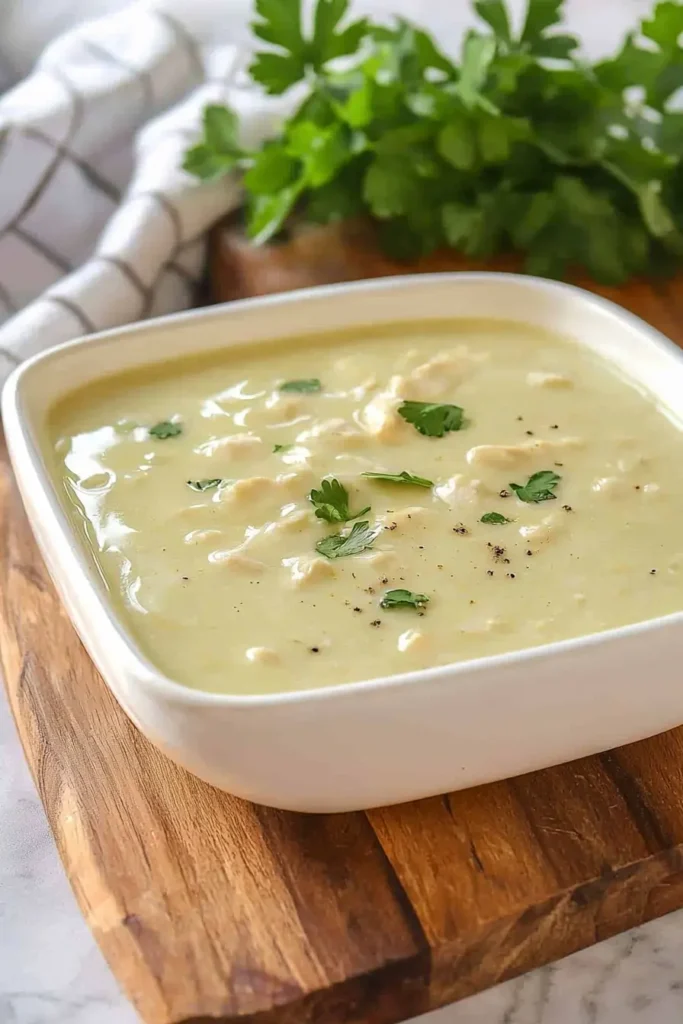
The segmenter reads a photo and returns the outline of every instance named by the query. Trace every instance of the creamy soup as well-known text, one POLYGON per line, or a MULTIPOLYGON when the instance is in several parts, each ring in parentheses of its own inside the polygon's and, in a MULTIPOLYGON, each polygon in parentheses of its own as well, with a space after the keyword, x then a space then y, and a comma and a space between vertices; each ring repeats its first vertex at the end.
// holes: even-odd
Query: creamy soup
POLYGON ((681 430, 652 399, 578 344, 526 326, 489 320, 400 325, 241 349, 116 377, 69 396, 51 416, 51 437, 57 473, 76 528, 89 548, 120 617, 148 657, 170 677, 192 687, 231 693, 263 693, 362 680, 533 646, 670 613, 683 607, 683 487, 681 430))

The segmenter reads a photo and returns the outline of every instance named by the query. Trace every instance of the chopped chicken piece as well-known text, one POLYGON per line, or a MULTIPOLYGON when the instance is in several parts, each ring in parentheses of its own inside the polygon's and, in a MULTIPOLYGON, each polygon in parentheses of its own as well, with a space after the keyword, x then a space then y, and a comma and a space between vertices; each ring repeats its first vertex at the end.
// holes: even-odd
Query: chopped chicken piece
POLYGON ((418 525, 424 518, 428 510, 424 507, 420 506, 412 506, 392 512, 388 512, 377 516, 377 524, 381 526, 386 530, 391 531, 398 529, 403 531, 410 528, 413 525, 418 525))
POLYGON ((378 393, 360 412, 359 421, 364 430, 380 440, 390 443, 396 442, 403 436, 406 424, 397 411, 398 407, 406 396, 407 383, 404 377, 394 375, 390 380, 387 389, 378 393))
POLYGON ((246 555, 240 550, 213 551, 208 559, 213 563, 219 564, 241 574, 253 577, 261 575, 266 568, 265 563, 252 558, 246 555))
POLYGON ((219 496, 221 502, 237 503, 247 502, 274 492, 277 486, 276 481, 268 477, 262 476, 253 476, 231 482, 231 484, 220 489, 219 496))
POLYGON ((526 378, 527 384, 533 387, 539 387, 557 389, 566 389, 574 387, 572 379, 562 374, 547 372, 529 372, 526 378))
POLYGON ((386 549, 381 550, 375 550, 365 553, 360 556, 360 560, 366 562, 379 569, 389 566, 396 561, 396 555, 394 551, 386 549))
POLYGON ((414 651, 418 652, 424 649, 427 645, 427 638, 425 634, 420 631, 413 629, 409 629, 400 635, 398 639, 397 645, 399 652, 405 652, 414 651))
POLYGON ((539 439, 514 445, 481 445, 473 447, 467 452, 466 459, 470 465, 477 466, 503 468, 514 467, 528 463, 537 455, 550 456, 567 449, 574 449, 583 447, 585 443, 582 438, 568 437, 555 440, 545 440, 539 439))
POLYGON ((183 541, 187 544, 193 545, 203 543, 221 536, 221 531, 214 529, 195 529, 186 534, 183 541))
POLYGON ((621 477, 613 475, 598 478, 593 481, 591 488, 596 493, 603 494, 608 497, 619 497, 629 492, 633 487, 621 477))
POLYGON ((276 664, 280 662, 280 657, 277 652, 270 648, 264 647, 252 647, 247 649, 246 654, 247 660, 253 663, 260 664, 276 664))
POLYGON ((537 544, 544 544, 549 542, 566 531, 569 520, 567 514, 563 512, 562 514, 557 513, 553 513, 543 518, 540 523, 533 525, 520 527, 519 532, 522 537, 527 541, 537 544))
POLYGON ((426 362, 419 365, 408 375, 408 385, 410 397, 422 400, 434 400, 443 396, 452 391, 453 387, 461 383, 469 374, 474 366, 488 359, 488 353, 473 353, 460 345, 455 351, 439 353, 426 362))
POLYGON ((284 533, 291 533, 298 532, 304 528, 310 523, 312 515, 311 511, 300 509, 300 510, 288 512, 280 517, 280 519, 270 523, 265 528, 265 533, 278 535, 284 533))
POLYGON ((486 486, 479 479, 469 480, 462 474, 457 474, 434 487, 434 494, 442 501, 451 506, 463 504, 473 504, 480 495, 487 492, 492 495, 498 492, 486 486))
POLYGON ((283 559, 283 565, 290 570, 292 585, 297 588, 337 576, 333 566, 327 559, 315 557, 313 558, 297 557, 283 559))
POLYGON ((287 393, 275 392, 267 400, 265 404, 266 408, 276 413, 278 420, 288 421, 295 418, 305 410, 301 398, 295 396, 287 393))
POLYGON ((200 445, 195 449, 196 453, 208 457, 221 456, 228 460, 232 460, 250 457, 257 453, 259 449, 265 449, 265 445, 261 438, 255 435, 246 433, 225 436, 208 441, 200 445))
POLYGON ((297 437, 297 444, 306 444, 319 439, 333 444, 337 447, 346 448, 359 447, 365 440, 363 433, 355 428, 347 421, 341 418, 337 418, 326 421, 300 433, 297 437))
POLYGON ((360 384, 355 386, 351 390, 351 394, 356 401, 361 401, 365 398, 378 387, 378 378, 373 374, 360 384))

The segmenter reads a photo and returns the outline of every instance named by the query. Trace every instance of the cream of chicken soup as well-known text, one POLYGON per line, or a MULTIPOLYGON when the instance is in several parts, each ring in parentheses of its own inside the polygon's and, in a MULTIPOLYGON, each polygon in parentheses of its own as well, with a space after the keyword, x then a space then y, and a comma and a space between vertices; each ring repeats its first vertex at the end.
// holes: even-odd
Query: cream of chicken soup
POLYGON ((69 396, 52 414, 51 433, 55 466, 73 520, 99 569, 117 613, 148 657, 170 677, 191 687, 230 693, 266 693, 362 680, 524 648, 670 613, 683 607, 683 486, 681 429, 651 398, 579 344, 515 322, 467 320, 394 326, 243 348, 114 377, 69 396))

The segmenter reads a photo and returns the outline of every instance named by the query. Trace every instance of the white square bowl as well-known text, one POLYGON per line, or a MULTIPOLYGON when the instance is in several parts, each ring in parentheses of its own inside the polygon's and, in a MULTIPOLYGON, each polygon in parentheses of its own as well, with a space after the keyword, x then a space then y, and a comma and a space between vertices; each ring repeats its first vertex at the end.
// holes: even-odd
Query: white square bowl
POLYGON ((46 463, 47 417, 54 404, 74 389, 108 375, 186 355, 338 328, 411 320, 491 316, 528 323, 568 335, 613 363, 650 393, 677 418, 683 420, 683 353, 662 335, 618 306, 570 286, 513 274, 459 273, 416 276, 334 286, 247 300, 149 321, 62 346, 21 365, 5 387, 2 410, 11 459, 31 524, 56 587, 91 657, 122 708, 143 733, 172 759, 210 783, 251 800, 291 810, 325 812, 367 808, 455 790, 549 766, 649 736, 683 723, 683 694, 679 666, 683 643, 683 611, 616 629, 520 651, 402 675, 277 695, 231 696, 191 690, 166 677, 144 657, 111 608, 93 560, 75 534, 46 463))

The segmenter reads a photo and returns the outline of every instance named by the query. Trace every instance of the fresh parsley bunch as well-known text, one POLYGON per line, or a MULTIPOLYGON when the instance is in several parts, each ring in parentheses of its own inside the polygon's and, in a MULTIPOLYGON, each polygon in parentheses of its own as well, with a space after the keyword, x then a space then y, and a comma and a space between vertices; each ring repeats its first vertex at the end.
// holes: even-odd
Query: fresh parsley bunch
POLYGON ((683 5, 675 0, 661 1, 612 58, 593 65, 578 57, 579 40, 561 30, 563 0, 529 0, 522 31, 514 34, 504 0, 473 0, 482 27, 466 33, 457 63, 448 58, 425 31, 400 18, 390 27, 362 19, 346 23, 348 0, 317 0, 310 33, 304 30, 300 0, 255 0, 254 33, 272 48, 256 54, 250 69, 252 78, 273 95, 304 82, 306 97, 278 136, 251 153, 239 147, 237 117, 225 107, 206 108, 203 140, 186 153, 184 168, 205 180, 241 168, 248 202, 247 230, 252 240, 261 244, 276 234, 293 212, 311 221, 328 222, 364 215, 379 224, 381 243, 394 257, 415 258, 446 244, 474 258, 518 251, 528 272, 559 277, 581 265, 598 281, 617 284, 640 272, 670 269, 683 254, 683 113, 671 109, 671 98, 683 85, 683 5))

